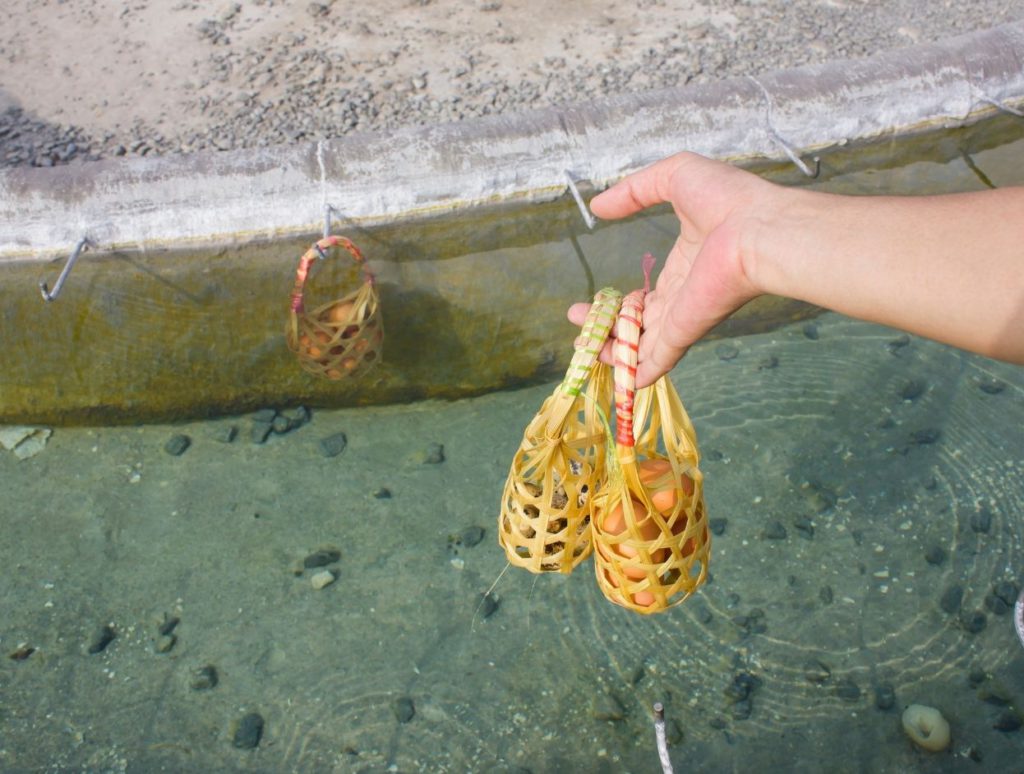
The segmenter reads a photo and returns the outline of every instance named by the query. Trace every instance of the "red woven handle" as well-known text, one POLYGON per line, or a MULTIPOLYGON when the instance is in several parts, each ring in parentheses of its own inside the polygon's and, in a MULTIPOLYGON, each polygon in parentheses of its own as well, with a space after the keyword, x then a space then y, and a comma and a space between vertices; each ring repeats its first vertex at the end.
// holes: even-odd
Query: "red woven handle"
POLYGON ((362 264, 368 281, 372 283, 373 277, 365 267, 365 259, 361 252, 352 241, 342 236, 331 235, 316 242, 300 259, 296 274, 295 284, 291 296, 291 310, 298 315, 304 313, 303 297, 304 287, 312 265, 318 258, 323 257, 326 250, 340 245, 349 252, 357 263, 362 264))
POLYGON ((642 264, 645 278, 643 289, 630 292, 623 300, 616 324, 615 341, 613 347, 615 404, 616 408, 616 444, 627 447, 633 447, 635 443, 633 428, 633 412, 636 389, 636 374, 638 359, 638 347, 642 324, 645 295, 649 292, 650 273, 655 261, 654 257, 649 253, 644 256, 642 264))

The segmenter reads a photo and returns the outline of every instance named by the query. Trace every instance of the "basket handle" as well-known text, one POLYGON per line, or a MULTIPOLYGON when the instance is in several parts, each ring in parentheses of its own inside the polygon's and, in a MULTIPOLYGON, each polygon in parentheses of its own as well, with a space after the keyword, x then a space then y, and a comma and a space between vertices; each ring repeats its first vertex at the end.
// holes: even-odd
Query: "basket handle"
POLYGON ((563 392, 574 397, 579 395, 597 360, 601 351, 613 328, 622 299, 622 292, 610 287, 598 291, 586 317, 580 334, 574 342, 574 353, 561 387, 563 392))
POLYGON ((291 311, 297 315, 304 313, 303 292, 313 262, 320 258, 327 258, 326 250, 340 245, 351 254, 357 264, 361 264, 367 281, 372 284, 374 278, 368 269, 363 255, 356 245, 346 237, 335 235, 331 235, 317 241, 300 258, 296 274, 295 284, 291 296, 291 311))
POLYGON ((638 345, 641 331, 645 296, 649 291, 651 271, 655 262, 654 256, 647 252, 642 261, 645 281, 644 288, 632 291, 624 297, 616 322, 616 337, 613 346, 614 374, 614 391, 616 411, 616 445, 632 448, 635 444, 633 426, 636 389, 636 374, 638 359, 638 345))

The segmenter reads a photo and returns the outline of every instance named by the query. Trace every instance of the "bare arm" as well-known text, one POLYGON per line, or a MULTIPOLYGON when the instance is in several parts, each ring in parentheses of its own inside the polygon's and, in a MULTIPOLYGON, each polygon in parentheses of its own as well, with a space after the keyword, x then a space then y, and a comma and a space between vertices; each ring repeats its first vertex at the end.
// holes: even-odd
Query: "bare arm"
MULTIPOLYGON (((682 230, 647 301, 637 386, 648 385, 670 369, 703 334, 748 301, 764 292, 795 298, 859 318, 882 323, 1000 359, 1024 363, 1024 188, 929 197, 847 197, 779 187, 738 169, 685 152, 662 161, 623 180, 591 201, 593 212, 603 218, 621 218, 660 202, 672 202, 682 230)), ((569 318, 579 322, 587 305, 574 305, 569 318)))

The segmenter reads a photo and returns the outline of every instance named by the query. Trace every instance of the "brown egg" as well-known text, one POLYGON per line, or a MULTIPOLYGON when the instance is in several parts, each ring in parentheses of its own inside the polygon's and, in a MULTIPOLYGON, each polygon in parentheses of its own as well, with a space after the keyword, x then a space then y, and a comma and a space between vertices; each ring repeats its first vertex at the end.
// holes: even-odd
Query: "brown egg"
POLYGON ((353 313, 354 305, 353 301, 348 301, 336 304, 328 310, 328 320, 332 323, 337 324, 349 321, 353 313))
MULTIPOLYGON (((639 463, 639 478, 646 487, 657 487, 657 491, 648 494, 656 510, 664 516, 670 516, 678 498, 678 492, 674 485, 671 463, 666 460, 647 460, 639 463)), ((648 509, 636 498, 630 498, 641 539, 645 542, 655 539, 661 531, 658 524, 648 516, 648 509)), ((600 521, 602 532, 613 535, 620 535, 626 528, 623 506, 621 502, 600 521)), ((632 544, 632 538, 627 538, 625 542, 617 544, 614 549, 620 556, 631 559, 636 557, 640 551, 632 544)), ((649 590, 633 593, 633 601, 640 606, 648 606, 654 602, 654 596, 649 590)), ((628 579, 639 580, 646 577, 646 571, 638 568, 625 567, 622 572, 628 579)), ((661 549, 651 554, 651 560, 655 563, 663 562, 669 555, 668 549, 661 549)), ((693 493, 693 481, 684 476, 682 486, 685 495, 693 493)), ((685 528, 687 519, 682 518, 673 525, 673 531, 676 535, 685 528)), ((683 552, 693 552, 692 541, 688 541, 683 552)), ((614 576, 607 575, 613 585, 619 586, 614 576)))

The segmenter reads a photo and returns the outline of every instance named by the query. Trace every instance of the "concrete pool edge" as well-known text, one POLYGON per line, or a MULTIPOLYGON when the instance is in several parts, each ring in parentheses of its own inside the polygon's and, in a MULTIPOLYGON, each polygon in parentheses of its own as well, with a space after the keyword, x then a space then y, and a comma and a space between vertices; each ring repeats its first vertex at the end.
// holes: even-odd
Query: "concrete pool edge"
POLYGON ((727 160, 785 159, 780 139, 801 153, 942 126, 961 126, 997 112, 994 102, 1017 106, 1024 101, 1024 23, 1016 23, 932 44, 892 51, 869 59, 836 62, 709 84, 626 96, 576 106, 381 133, 357 134, 325 142, 238 151, 103 161, 47 169, 15 168, 0 171, 0 264, 12 261, 46 261, 69 251, 86 235, 102 250, 204 246, 319 232, 326 201, 347 221, 364 227, 453 213, 501 203, 551 200, 566 195, 565 171, 600 188, 627 173, 682 148, 727 160))
MULTIPOLYGON (((100 424, 165 420, 237 413, 264 406, 344 406, 454 398, 559 378, 564 369, 574 329, 565 321, 564 308, 609 283, 625 291, 637 283, 633 254, 667 251, 676 227, 657 214, 587 230, 566 188, 565 170, 595 189, 682 146, 745 164, 790 184, 808 181, 782 152, 778 136, 809 158, 821 153, 823 181, 853 170, 906 164, 906 159, 944 162, 1019 135, 1020 118, 995 114, 1024 102, 1024 23, 859 62, 836 63, 690 89, 676 89, 569 108, 313 144, 246 151, 98 162, 50 169, 17 169, 0 172, 0 300, 4 368, 0 370, 0 424, 100 424), (324 201, 338 211, 337 222, 365 250, 378 274, 387 333, 383 364, 366 379, 331 382, 304 374, 284 344, 284 322, 297 259, 321 228, 324 201), (49 305, 40 298, 38 281, 53 282, 71 249, 85 235, 96 243, 72 271, 60 298, 49 305)), ((765 297, 745 307, 711 335, 737 335, 767 330, 816 312, 803 305, 765 297)), ((312 286, 333 294, 352 280, 346 264, 321 262, 312 286)))

